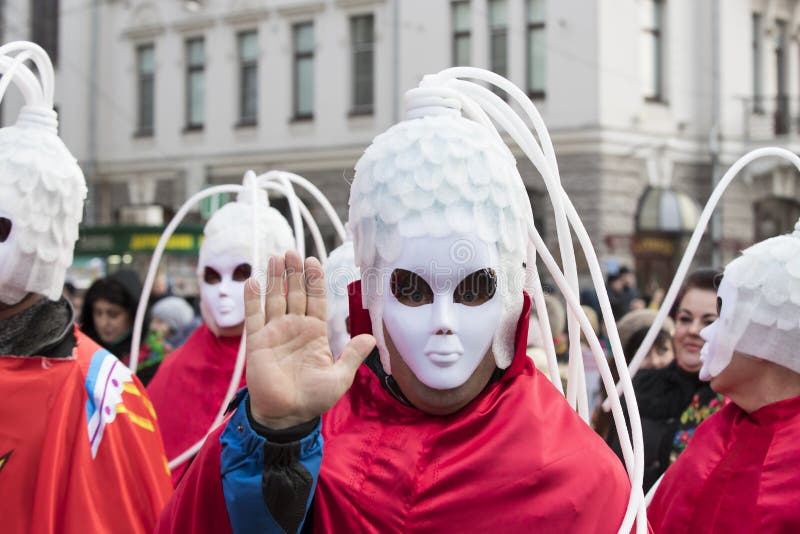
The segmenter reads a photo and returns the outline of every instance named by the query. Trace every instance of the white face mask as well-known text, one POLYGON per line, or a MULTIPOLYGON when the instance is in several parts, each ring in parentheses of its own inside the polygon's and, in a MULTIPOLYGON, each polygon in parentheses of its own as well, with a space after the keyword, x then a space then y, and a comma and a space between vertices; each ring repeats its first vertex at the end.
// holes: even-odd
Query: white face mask
POLYGON ((248 260, 238 256, 215 256, 209 260, 203 268, 201 287, 201 299, 211 312, 212 316, 218 327, 226 328, 238 325, 244 321, 244 285, 251 272, 251 267, 248 260))
POLYGON ((749 314, 736 311, 739 298, 737 289, 730 284, 724 278, 717 291, 717 295, 722 304, 718 318, 713 323, 701 330, 700 335, 706 342, 701 349, 700 357, 703 364, 699 374, 699 379, 707 381, 721 373, 731 362, 737 343, 749 322, 749 314))
POLYGON ((502 296, 496 291, 497 283, 496 277, 500 273, 497 246, 471 236, 451 236, 442 238, 410 238, 402 240, 400 257, 385 267, 382 298, 383 319, 386 329, 404 361, 422 383, 434 389, 451 389, 463 385, 472 375, 486 354, 498 329, 502 313, 502 296))

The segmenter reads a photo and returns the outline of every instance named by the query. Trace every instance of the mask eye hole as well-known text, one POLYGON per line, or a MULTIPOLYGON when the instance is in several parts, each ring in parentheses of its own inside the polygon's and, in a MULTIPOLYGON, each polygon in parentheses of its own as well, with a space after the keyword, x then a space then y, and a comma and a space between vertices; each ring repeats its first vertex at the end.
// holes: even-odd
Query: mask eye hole
POLYGON ((415 273, 404 269, 395 269, 392 273, 390 281, 390 287, 393 295, 400 303, 407 306, 416 307, 433 303, 433 291, 424 279, 415 273))
POLYGON ((210 284, 218 284, 221 280, 221 276, 218 271, 212 268, 207 266, 204 271, 203 279, 205 283, 210 284))
POLYGON ((454 291, 453 298, 454 302, 468 306, 478 306, 483 304, 490 300, 495 294, 497 284, 496 275, 493 269, 485 268, 474 272, 466 276, 459 284, 454 291))
POLYGON ((248 279, 251 275, 251 267, 248 263, 244 263, 237 266, 233 273, 232 277, 234 281, 242 282, 248 279))
POLYGON ((718 296, 716 300, 717 308, 717 314, 718 316, 721 315, 722 301, 723 300, 719 297, 718 296))
POLYGON ((0 243, 5 242, 10 235, 12 228, 12 221, 9 219, 4 217, 0 217, 0 243))

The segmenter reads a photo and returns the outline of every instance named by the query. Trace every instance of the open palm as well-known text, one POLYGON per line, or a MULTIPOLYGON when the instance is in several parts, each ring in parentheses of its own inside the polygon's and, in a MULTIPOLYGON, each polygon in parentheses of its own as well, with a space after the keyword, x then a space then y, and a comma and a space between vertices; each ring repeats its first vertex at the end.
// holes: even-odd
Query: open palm
POLYGON ((253 278, 245 285, 245 311, 247 374, 251 412, 258 423, 274 429, 287 428, 313 419, 332 407, 351 385, 356 371, 375 344, 374 337, 367 335, 357 336, 350 341, 336 362, 330 352, 326 330, 326 303, 324 277, 320 262, 314 258, 307 258, 304 263, 295 252, 288 252, 284 258, 271 257, 268 266, 265 307, 262 314, 258 284, 253 278))

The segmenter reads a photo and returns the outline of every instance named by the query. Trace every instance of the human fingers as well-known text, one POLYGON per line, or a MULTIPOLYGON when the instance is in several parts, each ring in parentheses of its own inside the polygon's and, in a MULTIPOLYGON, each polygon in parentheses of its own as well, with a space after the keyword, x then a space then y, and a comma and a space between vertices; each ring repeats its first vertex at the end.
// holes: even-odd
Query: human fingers
POLYGON ((349 387, 357 370, 364 360, 374 348, 376 343, 374 336, 367 334, 361 334, 351 339, 343 350, 341 355, 334 365, 334 369, 339 373, 341 382, 345 384, 349 387))
POLYGON ((315 317, 326 322, 326 290, 324 276, 324 272, 318 259, 314 257, 310 257, 305 260, 305 279, 307 302, 307 315, 315 317))
POLYGON ((273 256, 269 258, 267 271, 267 282, 265 308, 266 312, 266 321, 269 322, 285 315, 286 311, 286 300, 284 296, 283 281, 285 266, 284 258, 281 256, 273 256))
POLYGON ((246 281, 244 289, 245 325, 245 329, 248 336, 260 330, 264 325, 264 316, 261 308, 260 295, 260 285, 256 277, 251 277, 246 281))
POLYGON ((289 314, 306 315, 306 299, 303 266, 303 261, 297 252, 293 251, 288 251, 285 256, 285 268, 287 283, 287 309, 289 314))

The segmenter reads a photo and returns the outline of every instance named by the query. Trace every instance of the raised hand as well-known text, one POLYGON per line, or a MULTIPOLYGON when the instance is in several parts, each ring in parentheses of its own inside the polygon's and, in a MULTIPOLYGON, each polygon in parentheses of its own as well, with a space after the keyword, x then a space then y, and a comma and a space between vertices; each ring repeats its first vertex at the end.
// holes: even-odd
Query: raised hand
POLYGON ((352 383, 356 370, 375 345, 374 337, 365 334, 357 336, 348 343, 339 359, 335 361, 330 351, 326 331, 326 302, 323 270, 318 260, 312 256, 304 261, 294 251, 286 253, 285 258, 270 257, 268 267, 265 309, 262 314, 257 280, 251 277, 245 285, 245 313, 247 376, 251 413, 257 422, 272 429, 282 429, 312 420, 333 406, 344 394, 352 383))

